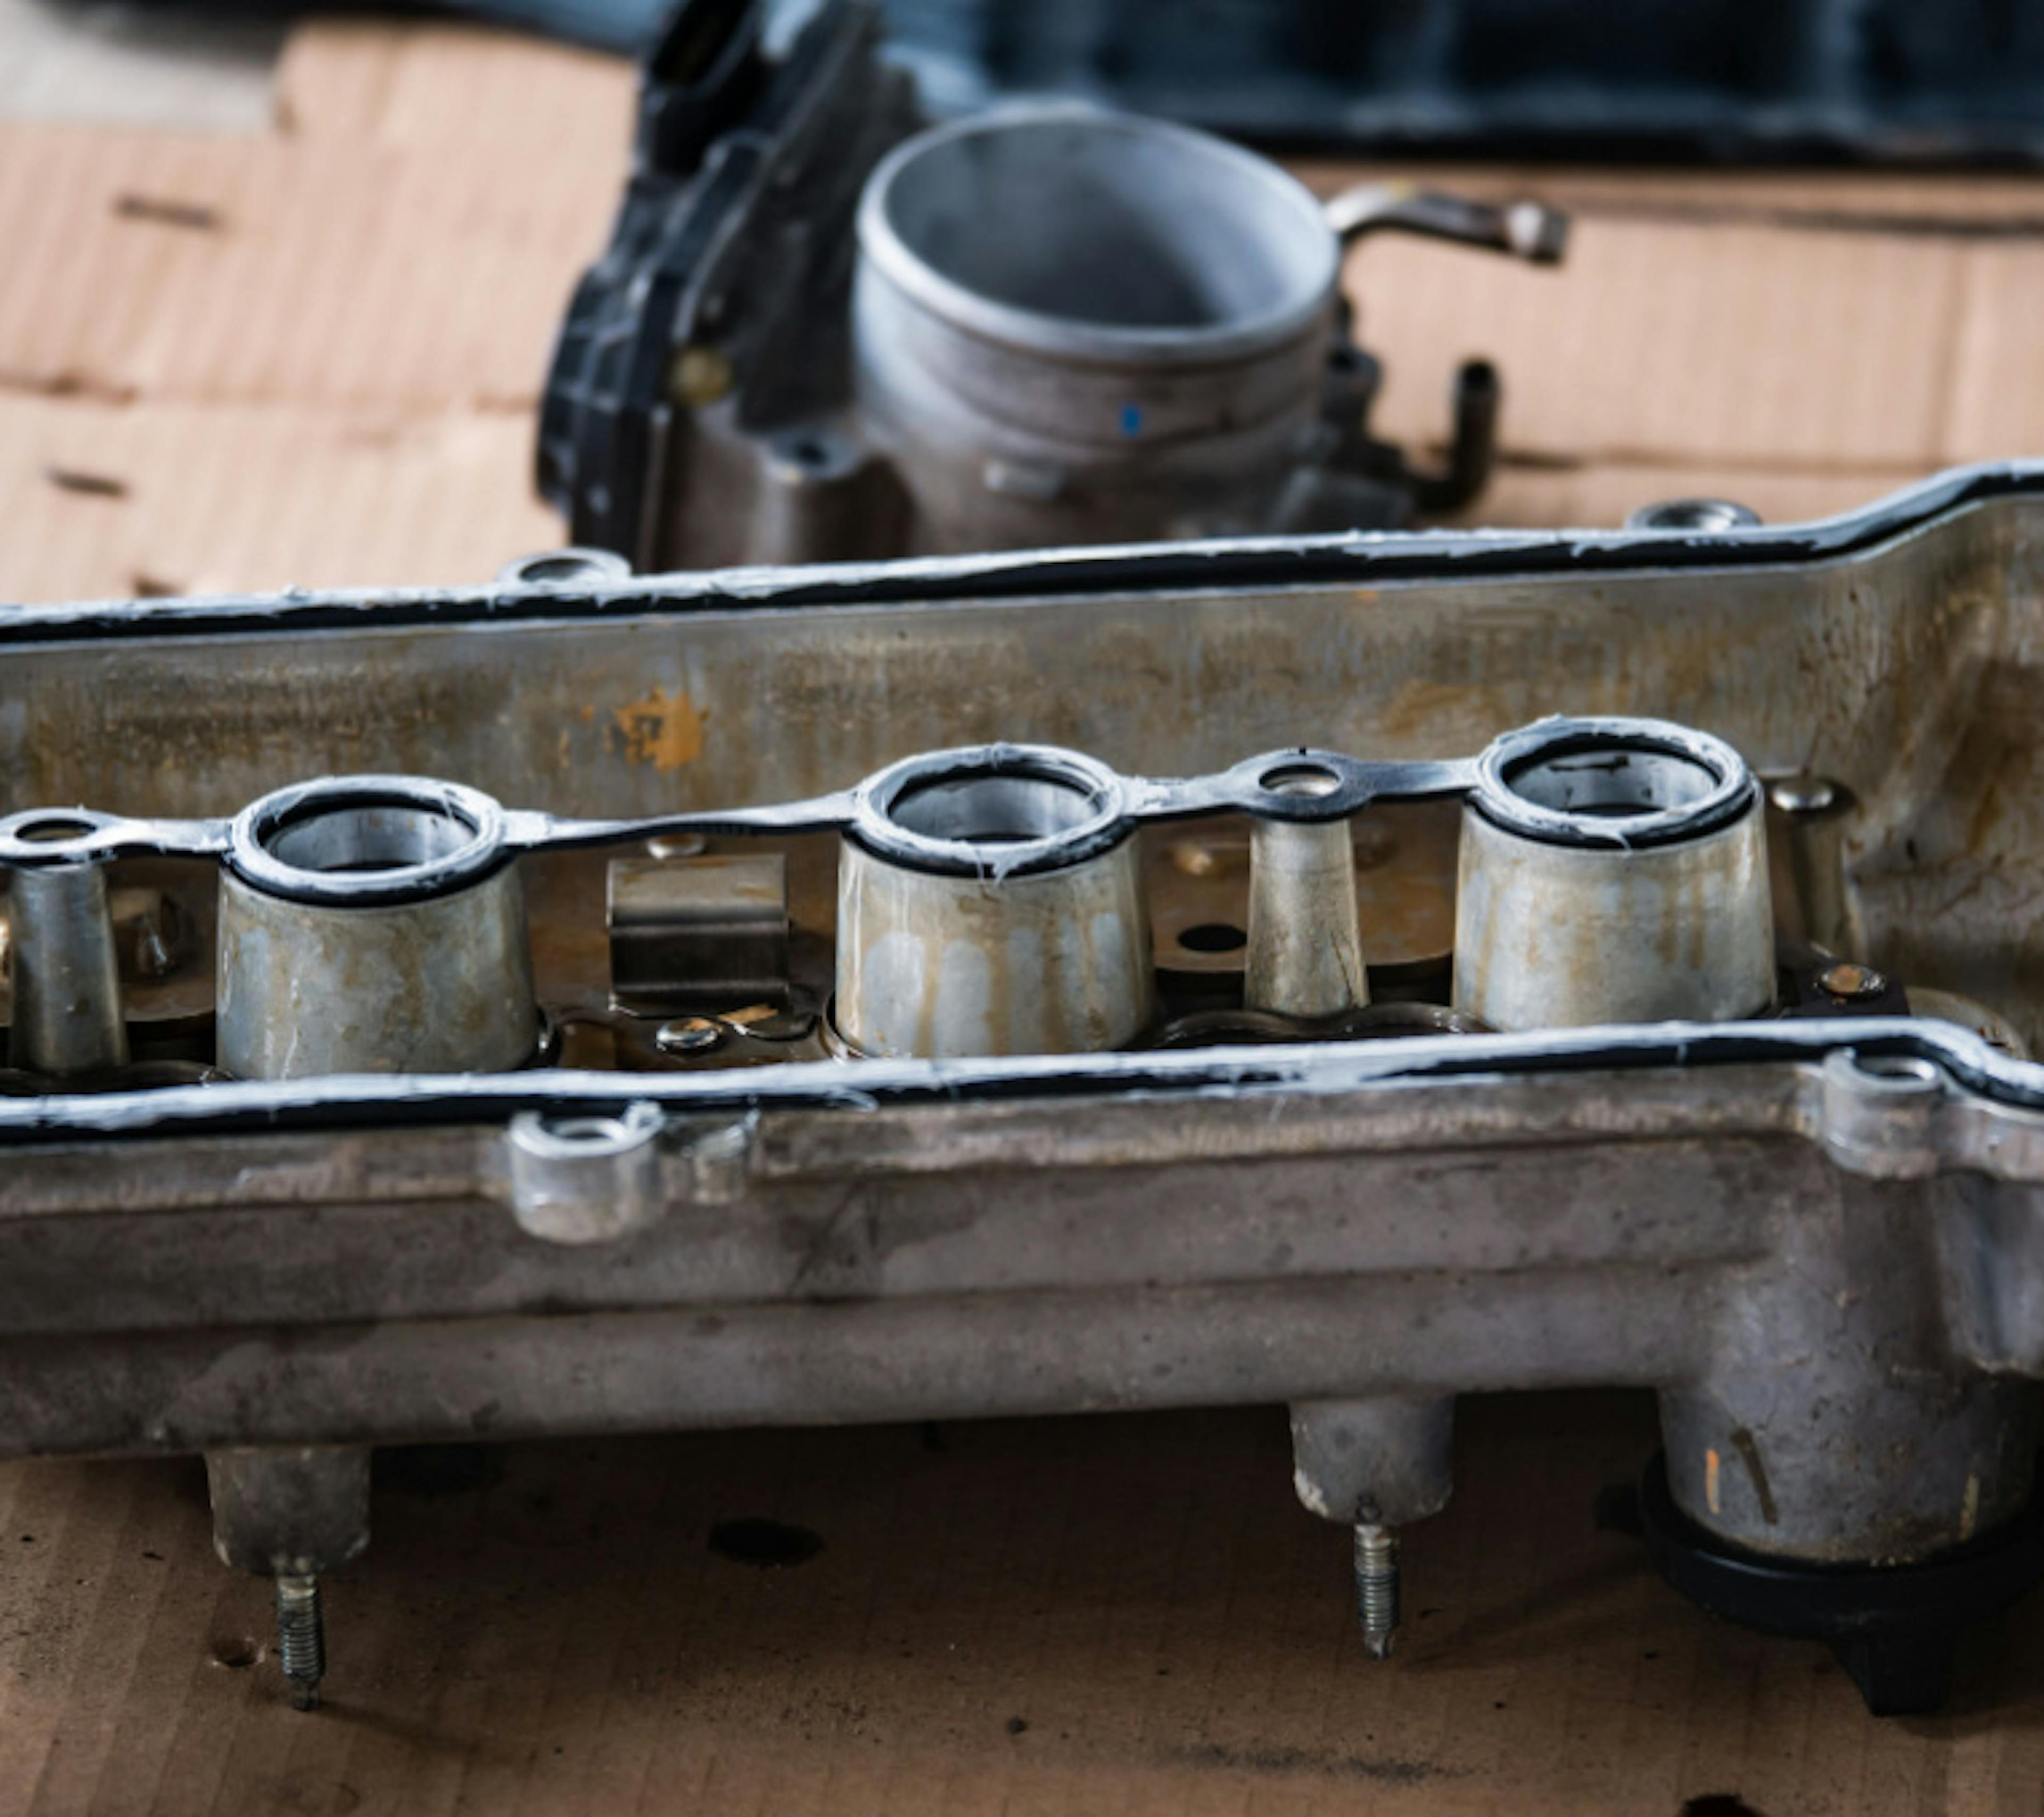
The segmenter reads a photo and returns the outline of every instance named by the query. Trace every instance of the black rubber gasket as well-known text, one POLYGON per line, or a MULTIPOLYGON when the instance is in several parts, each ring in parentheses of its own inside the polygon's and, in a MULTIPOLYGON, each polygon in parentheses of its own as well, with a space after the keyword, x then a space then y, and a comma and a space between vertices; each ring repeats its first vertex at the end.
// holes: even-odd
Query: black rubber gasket
POLYGON ((1672 1587, 1707 1611, 1759 1631, 1829 1644, 1859 1689, 1871 1715, 1926 1715, 1942 1707, 1949 1696, 1954 1650, 1961 1633, 2022 1597, 2044 1579, 2044 1496, 2035 1491, 2021 1513, 1973 1542, 1919 1563, 1889 1566, 1821 1566, 1755 1554, 1719 1541, 1680 1511, 1668 1488, 1664 1456, 1657 1454, 1642 1477, 1639 1499, 1642 1537, 1658 1569, 1672 1587))
POLYGON ((294 635, 315 629, 395 630, 422 625, 551 620, 571 623, 751 611, 1039 599, 1050 601, 1128 591, 1195 592, 1318 586, 1369 587, 1394 582, 1522 578, 1616 572, 1812 566, 1873 548, 1977 505, 2044 495, 2044 460, 1957 468, 1844 515, 1808 524, 1719 532, 1385 532, 1303 538, 1269 538, 936 558, 779 570, 731 570, 604 583, 582 591, 560 584, 451 590, 328 591, 0 608, 0 647, 62 641, 118 642, 236 634, 294 635))

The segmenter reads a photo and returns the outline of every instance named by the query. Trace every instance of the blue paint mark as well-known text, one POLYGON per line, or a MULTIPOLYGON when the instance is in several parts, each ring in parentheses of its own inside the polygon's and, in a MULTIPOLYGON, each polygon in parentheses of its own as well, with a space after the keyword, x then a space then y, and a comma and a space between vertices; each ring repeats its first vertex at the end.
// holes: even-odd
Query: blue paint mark
POLYGON ((1143 414, 1140 406, 1132 402, 1124 405, 1120 415, 1120 424, 1122 432, 1125 436, 1134 437, 1140 432, 1143 421, 1143 414))

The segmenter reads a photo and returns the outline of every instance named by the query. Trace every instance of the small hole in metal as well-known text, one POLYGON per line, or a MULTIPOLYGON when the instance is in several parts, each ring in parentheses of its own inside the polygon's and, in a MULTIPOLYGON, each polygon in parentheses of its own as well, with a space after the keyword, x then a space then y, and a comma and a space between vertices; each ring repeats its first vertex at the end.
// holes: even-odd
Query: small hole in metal
POLYGON ((544 1120, 540 1125, 544 1133, 555 1142, 592 1147, 610 1147, 628 1140, 632 1134, 622 1120, 595 1116, 544 1120))
POLYGON ((55 816, 32 821, 19 828, 15 836, 25 842, 36 843, 52 843, 85 838, 95 830, 91 824, 75 818, 55 816))
POLYGON ((1861 1073, 1885 1081, 1942 1085, 1944 1074, 1934 1063, 1916 1055, 1854 1055, 1854 1064, 1861 1073))
POLYGON ((1627 520, 1628 527, 1635 529, 1714 532, 1757 526, 1762 521, 1754 509, 1733 501, 1704 497, 1660 501, 1638 509, 1627 520))
POLYGON ((1258 778, 1258 787, 1266 793, 1300 797, 1320 797, 1333 793, 1339 787, 1342 779, 1339 774, 1324 765, 1304 763, 1279 765, 1263 773, 1258 778))
POLYGON ((517 578, 528 583, 550 583, 605 578, 602 565, 577 555, 549 555, 535 558, 519 565, 517 578))
POLYGON ((1182 931, 1178 936, 1178 945, 1189 951, 1203 954, 1224 953, 1241 950, 1247 943, 1246 931, 1231 924, 1215 922, 1195 924, 1182 931))

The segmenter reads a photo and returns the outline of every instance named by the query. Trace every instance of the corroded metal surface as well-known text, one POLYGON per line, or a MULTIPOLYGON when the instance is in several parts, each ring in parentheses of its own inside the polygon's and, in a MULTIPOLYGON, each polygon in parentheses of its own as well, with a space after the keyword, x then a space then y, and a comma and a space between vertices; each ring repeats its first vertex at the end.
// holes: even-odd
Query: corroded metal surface
POLYGON ((858 1051, 882 1056, 1068 1053, 1124 1047, 1151 1022, 1155 1009, 1147 915, 1134 841, 1126 839, 1109 851, 1055 874, 1014 878, 994 888, 983 878, 930 875, 886 862, 848 840, 840 854, 836 1016, 838 1030, 858 1051))
POLYGON ((2027 675, 2039 590, 2030 478, 2000 468, 1929 490, 1924 501, 1817 532, 1343 539, 1268 552, 1170 551, 628 582, 588 594, 561 588, 21 610, 1 623, 0 716, 9 805, 115 800, 129 812, 226 813, 268 789, 317 774, 386 769, 435 773, 560 813, 623 813, 789 798, 841 787, 908 752, 1005 736, 1062 743, 1135 772, 1193 774, 1256 748, 1301 741, 1397 756, 1477 748, 1498 731, 1551 711, 1654 712, 1718 732, 1764 774, 1815 772, 1845 782, 1860 803, 1846 840, 1869 943, 1897 971, 2008 1008, 2033 1041, 2044 1026, 2044 960, 2019 934, 2044 847, 2044 789, 2027 675), (1979 501, 1924 521, 1944 497, 1979 501))
POLYGON ((1692 843, 1629 851, 1583 849, 1542 843, 1500 828, 1473 809, 1464 815, 1457 923, 1454 1002, 1497 1028, 1525 1029, 1671 1020, 1728 1021, 1762 1012, 1775 994, 1776 946, 1770 912, 1763 814, 1757 802, 1738 820, 1692 843))
MULTIPOLYGON (((1992 469, 1831 527, 1607 537, 1363 540, 388 597, 25 611, 0 620, 0 737, 13 809, 84 800, 133 814, 211 817, 322 771, 422 771, 558 815, 619 818, 820 800, 914 751, 1019 739, 1076 747, 1135 777, 1199 777, 1257 749, 1439 759, 1553 709, 1669 716, 1717 733, 1781 789, 1694 842, 1616 855, 1650 895, 1669 880, 1632 861, 1724 843, 1737 859, 1671 940, 1737 948, 1703 966, 1725 998, 1627 1001, 1604 1014, 1691 1020, 1569 1030, 1551 1003, 1523 1031, 1305 1041, 1280 1019, 1249 1045, 1062 1054, 1048 1024, 963 1044, 859 1041, 986 1058, 825 1058, 824 999, 868 1025, 836 962, 867 931, 866 845, 839 858, 839 819, 775 822, 792 924, 786 1002, 724 1007, 707 1043, 669 1043, 612 1001, 600 852, 545 849, 427 903, 340 910, 349 917, 444 908, 500 885, 528 898, 532 994, 556 1020, 553 1063, 490 1076, 524 1051, 454 1057, 466 1072, 245 1081, 91 1094, 16 1076, 0 1102, 0 1450, 176 1450, 1272 1400, 1301 1408, 1308 1502, 1433 1505, 1448 1400, 1473 1389, 1623 1381, 1661 1389, 1675 1501, 1703 1529, 1777 1558, 1885 1566, 1981 1539, 2024 1500, 2044 1340, 2044 1070, 1954 1024, 1890 1014, 1723 1021, 1764 1006, 1763 967, 1807 947, 1984 1006, 1980 1028, 2044 1028, 2044 965, 2024 910, 2044 882, 2044 751, 2026 682, 2038 639, 2044 473, 1992 469), (1764 826, 1837 814, 1777 847, 1787 943, 1767 938, 1764 826)), ((1223 812, 1103 843, 1144 985, 1181 1035, 1240 1014, 1254 923, 1250 827, 1223 812)), ((1384 1010, 1440 1011, 1453 938, 1454 809, 1437 801, 1362 809, 1312 853, 1353 878, 1368 995, 1384 1010)), ((153 1054, 210 1052, 203 940, 147 981, 122 959, 153 1054)), ((240 978, 236 879, 154 859, 112 884, 156 890, 149 928, 205 923, 221 888, 224 976, 240 978)), ((399 998, 424 998, 487 944, 470 932, 424 946, 399 998)), ((975 901, 1075 871, 943 876, 975 901)), ((1025 952, 1005 988, 1044 1008, 1058 980, 1025 952)), ((1609 936, 1661 964, 1661 934, 1629 907, 1609 936)), ((1180 808, 1268 809, 1219 788, 1180 808)), ((1067 1046, 1116 1047, 1135 1032, 1118 1021, 1067 1046)), ((1033 824, 962 829, 1026 843, 1033 824)))
POLYGON ((523 894, 517 870, 506 868, 451 895, 413 903, 346 908, 281 901, 228 875, 219 884, 220 993, 217 1008, 219 1063, 232 1075, 252 1079, 321 1078, 341 1072, 421 1073, 503 1070, 526 1062, 538 1044, 540 1030, 528 954, 523 894))

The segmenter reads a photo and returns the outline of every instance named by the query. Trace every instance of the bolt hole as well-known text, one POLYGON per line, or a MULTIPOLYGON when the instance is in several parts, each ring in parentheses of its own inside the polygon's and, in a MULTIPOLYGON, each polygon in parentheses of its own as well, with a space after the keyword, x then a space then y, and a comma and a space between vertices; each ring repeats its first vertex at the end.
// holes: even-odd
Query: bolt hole
POLYGON ((823 479, 847 476, 859 464, 859 446, 847 437, 818 428, 795 430, 776 437, 771 444, 774 458, 800 476, 823 479))
POLYGON ((599 572, 595 565, 575 556, 543 556, 525 563, 517 570, 520 580, 532 583, 561 582, 583 578, 599 572))
POLYGON ((1685 498, 1658 501, 1638 509, 1627 518, 1627 527, 1634 529, 1715 532, 1758 526, 1762 521, 1752 509, 1733 501, 1711 498, 1685 498))
POLYGON ((232 1670, 244 1670, 256 1665, 263 1654, 259 1643, 252 1638, 244 1637, 221 1637, 213 1641, 209 1650, 212 1660, 218 1665, 232 1670))
POLYGON ((522 1112, 512 1120, 506 1134, 515 1151, 543 1159, 590 1162, 633 1155, 658 1139, 664 1121, 658 1107, 642 1101, 618 1115, 568 1110, 550 1112, 522 1112))
POLYGON ((30 821, 17 828, 15 836, 25 842, 36 843, 52 843, 85 838, 95 831, 92 824, 79 819, 62 816, 52 816, 30 821))
POLYGON ((1342 782, 1341 774, 1324 764, 1303 763, 1280 765, 1266 771, 1258 778, 1258 788, 1267 793, 1298 797, 1323 797, 1335 791, 1342 782))
POLYGON ((1918 1056, 1903 1055, 1855 1054, 1852 1057, 1856 1069, 1862 1074, 1884 1081, 1942 1086, 1944 1074, 1934 1062, 1918 1056))
POLYGON ((1196 924, 1182 931, 1178 936, 1178 943, 1185 950, 1201 954, 1218 954, 1239 951, 1247 943, 1245 930, 1231 924, 1214 922, 1196 924))
POLYGON ((557 1143, 594 1147, 609 1147, 626 1141, 632 1133, 620 1119, 597 1116, 570 1116, 542 1120, 541 1128, 545 1135, 557 1143))
POLYGON ((601 549, 570 547, 521 558, 508 565, 499 578, 509 584, 597 583, 629 579, 632 571, 629 562, 614 551, 601 549))

